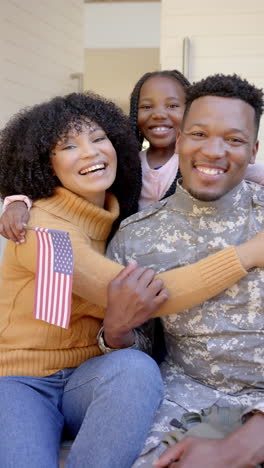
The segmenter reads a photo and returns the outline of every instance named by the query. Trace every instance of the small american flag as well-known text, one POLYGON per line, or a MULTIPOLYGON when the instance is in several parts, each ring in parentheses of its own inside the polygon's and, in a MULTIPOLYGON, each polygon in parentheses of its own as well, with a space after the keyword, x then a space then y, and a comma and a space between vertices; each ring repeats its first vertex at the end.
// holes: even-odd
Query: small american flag
POLYGON ((73 255, 71 241, 68 232, 54 230, 35 227, 27 228, 36 231, 38 246, 36 281, 35 291, 34 318, 39 319, 44 321, 67 329, 69 326, 71 311, 71 304, 73 269, 73 255))

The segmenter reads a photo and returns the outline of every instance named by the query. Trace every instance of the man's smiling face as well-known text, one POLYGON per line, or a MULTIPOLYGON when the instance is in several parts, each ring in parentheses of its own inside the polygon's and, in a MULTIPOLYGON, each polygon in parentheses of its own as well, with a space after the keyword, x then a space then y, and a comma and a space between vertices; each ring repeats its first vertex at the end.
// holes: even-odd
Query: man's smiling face
POLYGON ((204 96, 193 101, 184 122, 183 129, 178 135, 176 148, 180 159, 180 168, 183 179, 183 187, 192 195, 199 200, 212 201, 220 198, 241 182, 244 177, 248 163, 254 164, 259 142, 256 141, 255 112, 252 106, 240 99, 214 96, 204 96))

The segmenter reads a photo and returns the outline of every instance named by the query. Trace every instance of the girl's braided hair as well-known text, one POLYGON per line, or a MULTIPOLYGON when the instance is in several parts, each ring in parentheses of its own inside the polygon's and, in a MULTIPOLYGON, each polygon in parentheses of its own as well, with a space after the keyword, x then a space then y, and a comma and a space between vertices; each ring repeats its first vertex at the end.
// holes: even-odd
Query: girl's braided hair
MULTIPOLYGON (((140 151, 143 143, 144 137, 140 130, 138 126, 138 108, 140 91, 143 84, 149 79, 155 77, 163 77, 172 79, 176 81, 182 85, 185 90, 190 86, 190 82, 185 77, 182 73, 177 70, 164 70, 162 71, 157 71, 145 73, 139 80, 136 84, 131 94, 130 101, 130 118, 133 130, 138 142, 139 151, 140 151)), ((166 193, 164 197, 165 198, 171 195, 175 192, 177 179, 181 176, 179 170, 175 179, 170 187, 166 193)), ((139 170, 138 177, 139 192, 141 191, 142 181, 142 174, 139 170)))
POLYGON ((136 84, 131 94, 130 101, 130 118, 132 125, 133 130, 137 139, 139 143, 140 150, 144 139, 144 137, 141 133, 138 127, 138 107, 140 91, 143 84, 149 79, 155 77, 163 77, 172 79, 176 81, 182 85, 185 90, 190 86, 190 82, 185 78, 183 74, 177 70, 165 70, 161 71, 157 71, 145 73, 139 80, 136 84))

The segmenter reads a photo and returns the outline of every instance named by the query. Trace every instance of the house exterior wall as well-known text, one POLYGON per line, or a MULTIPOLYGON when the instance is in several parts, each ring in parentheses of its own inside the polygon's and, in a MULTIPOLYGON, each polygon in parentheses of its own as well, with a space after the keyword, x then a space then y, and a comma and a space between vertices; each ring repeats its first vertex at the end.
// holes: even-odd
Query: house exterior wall
POLYGON ((154 1, 146 2, 110 2, 105 3, 101 2, 85 4, 85 61, 84 88, 94 91, 116 102, 126 113, 129 109, 129 96, 136 82, 146 72, 160 69, 159 51, 160 37, 160 2, 154 1))
MULTIPOLYGON (((182 50, 184 37, 190 37, 190 56, 189 79, 194 82, 210 74, 221 72, 225 74, 236 73, 260 87, 264 87, 264 0, 253 0, 249 2, 245 0, 223 0, 219 3, 208 0, 202 0, 198 3, 194 0, 190 0, 186 3, 176 0, 162 0, 161 17, 161 68, 178 68, 182 71, 182 50)), ((259 137, 260 145, 258 160, 264 160, 264 119, 262 119, 259 137)))
POLYGON ((156 70, 160 70, 159 53, 159 48, 122 48, 85 49, 85 56, 84 88, 87 90, 92 90, 101 95, 113 101, 122 108, 124 112, 129 113, 129 97, 135 84, 142 75, 147 71, 156 70))
MULTIPOLYGON (((82 72, 84 67, 83 0, 0 0, 0 52, 1 56, 0 79, 0 128, 4 125, 8 118, 23 107, 32 105, 59 94, 64 94, 76 90, 78 83, 70 78, 71 73, 82 72)), ((0 238, 0 259, 3 249, 3 242, 0 238)))
POLYGON ((156 1, 152 2, 132 2, 126 1, 118 2, 112 1, 108 3, 99 2, 85 4, 85 48, 93 49, 118 48, 159 48, 160 40, 160 11, 161 3, 156 1))

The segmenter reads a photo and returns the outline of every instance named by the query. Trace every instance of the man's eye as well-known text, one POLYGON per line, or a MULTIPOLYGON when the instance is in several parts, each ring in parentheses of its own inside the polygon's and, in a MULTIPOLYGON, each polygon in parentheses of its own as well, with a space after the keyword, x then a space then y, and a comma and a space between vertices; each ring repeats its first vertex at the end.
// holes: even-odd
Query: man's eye
POLYGON ((227 141, 231 142, 232 143, 238 143, 236 144, 242 143, 242 140, 238 139, 240 138, 231 137, 226 139, 228 140, 227 141))

